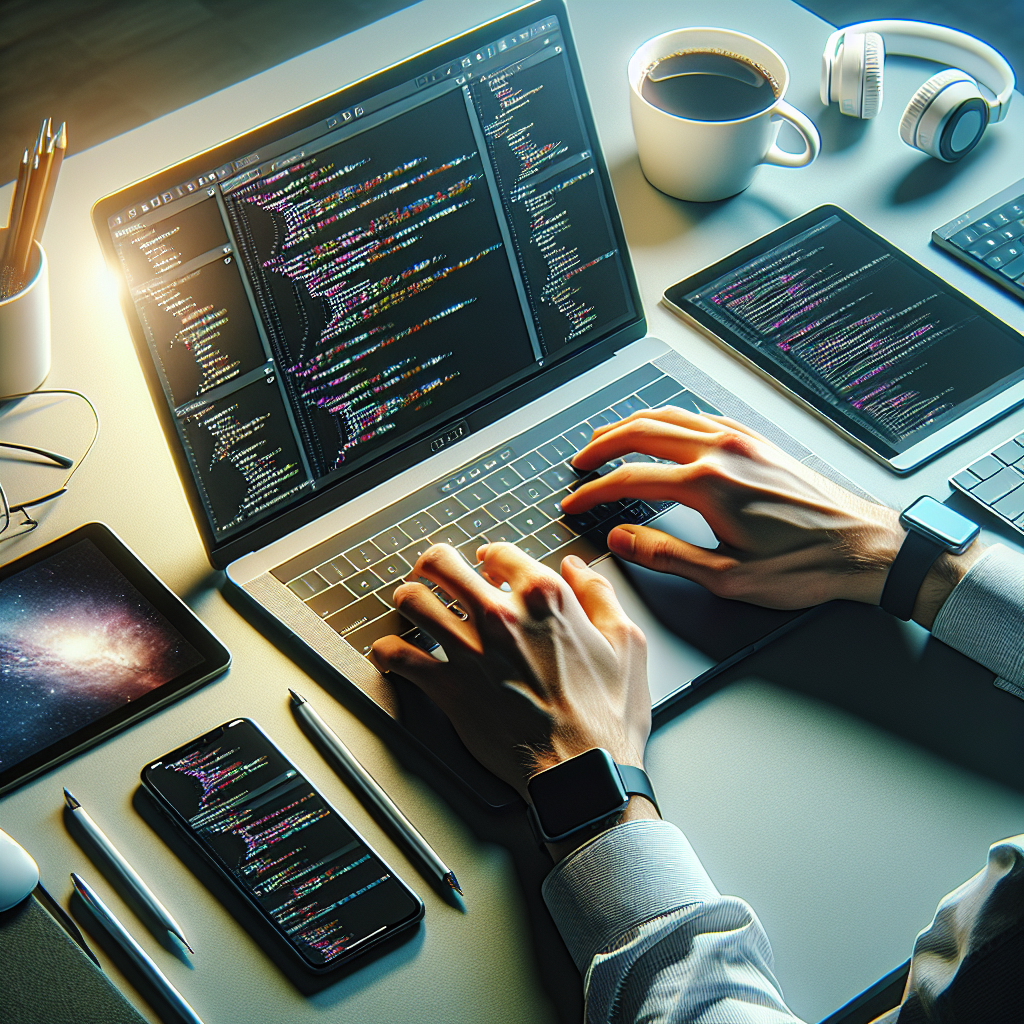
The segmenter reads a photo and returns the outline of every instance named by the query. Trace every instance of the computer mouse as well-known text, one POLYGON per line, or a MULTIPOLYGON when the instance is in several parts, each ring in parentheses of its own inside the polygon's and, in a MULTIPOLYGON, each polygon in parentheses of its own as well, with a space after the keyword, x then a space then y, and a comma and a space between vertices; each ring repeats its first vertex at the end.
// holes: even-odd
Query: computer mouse
POLYGON ((20 845, 2 830, 0 830, 0 912, 8 910, 18 904, 32 892, 39 880, 39 872, 35 861, 20 845))

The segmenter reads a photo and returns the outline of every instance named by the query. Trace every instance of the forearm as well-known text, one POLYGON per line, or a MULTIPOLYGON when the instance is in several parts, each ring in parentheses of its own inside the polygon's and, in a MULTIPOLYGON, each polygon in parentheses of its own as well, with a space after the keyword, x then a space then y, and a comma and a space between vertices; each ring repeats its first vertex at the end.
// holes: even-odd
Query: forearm
POLYGON ((633 821, 609 830, 575 851, 555 868, 544 883, 544 899, 585 981, 587 1022, 644 1020, 654 1022, 731 1020, 757 1023, 794 1021, 772 972, 772 953, 766 936, 751 908, 739 899, 720 895, 682 833, 672 824, 659 821, 633 821))

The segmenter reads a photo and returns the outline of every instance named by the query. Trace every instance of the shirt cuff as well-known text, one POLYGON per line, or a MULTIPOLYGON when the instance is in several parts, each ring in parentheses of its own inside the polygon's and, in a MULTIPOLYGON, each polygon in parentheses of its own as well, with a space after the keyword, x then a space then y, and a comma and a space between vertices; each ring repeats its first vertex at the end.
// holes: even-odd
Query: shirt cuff
POLYGON ((953 590, 937 614, 931 631, 935 637, 996 673, 998 678, 1011 683, 1010 692, 1019 691, 1024 683, 1024 557, 1000 544, 994 544, 970 569, 953 590))
POLYGON ((712 899, 720 895, 684 835, 674 824, 659 820, 638 820, 618 825, 594 838, 557 865, 545 880, 542 889, 543 897, 565 943, 582 975, 596 954, 609 948, 619 936, 643 923, 684 906, 712 899))

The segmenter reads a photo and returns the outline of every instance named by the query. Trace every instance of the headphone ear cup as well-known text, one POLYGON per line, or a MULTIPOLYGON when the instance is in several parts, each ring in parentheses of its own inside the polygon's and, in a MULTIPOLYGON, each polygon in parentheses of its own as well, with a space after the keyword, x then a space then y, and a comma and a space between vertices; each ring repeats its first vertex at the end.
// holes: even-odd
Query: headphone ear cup
POLYGON ((908 145, 946 162, 953 162, 974 148, 987 126, 989 118, 989 106, 982 97, 974 79, 958 69, 948 69, 927 80, 912 97, 900 120, 899 133, 902 140, 908 145))
POLYGON ((879 33, 865 33, 865 42, 862 74, 863 78, 861 110, 860 116, 864 119, 874 118, 881 110, 883 95, 883 69, 885 53, 883 39, 879 33))
POLYGON ((839 103, 841 112, 848 116, 863 118, 875 117, 881 107, 882 93, 882 68, 884 61, 884 44, 881 36, 877 33, 846 32, 842 46, 832 66, 831 85, 831 98, 839 103))

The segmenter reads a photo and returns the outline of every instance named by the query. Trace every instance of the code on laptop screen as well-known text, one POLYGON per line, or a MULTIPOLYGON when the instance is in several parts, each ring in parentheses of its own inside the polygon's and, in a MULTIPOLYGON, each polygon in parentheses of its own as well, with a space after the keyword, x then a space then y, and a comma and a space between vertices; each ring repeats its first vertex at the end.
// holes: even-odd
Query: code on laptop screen
POLYGON ((275 514, 521 381, 636 316, 587 128, 557 17, 509 34, 328 119, 114 215, 108 225, 215 539, 219 541, 275 514))

